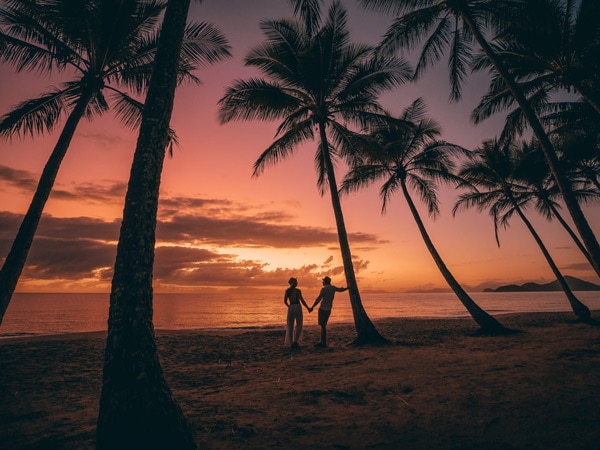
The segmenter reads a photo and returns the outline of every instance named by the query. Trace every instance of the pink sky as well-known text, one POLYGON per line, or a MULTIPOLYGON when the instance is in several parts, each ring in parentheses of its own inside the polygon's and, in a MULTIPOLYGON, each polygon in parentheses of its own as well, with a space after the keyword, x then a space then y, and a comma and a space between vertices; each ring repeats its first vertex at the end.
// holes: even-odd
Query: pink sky
MULTIPOLYGON (((328 196, 321 197, 316 187, 312 145, 301 148, 292 158, 269 169, 258 178, 251 178, 252 164, 273 139, 277 123, 252 122, 218 125, 216 104, 231 80, 255 74, 243 66, 243 58, 250 48, 262 40, 258 20, 291 15, 286 1, 261 1, 255 2, 206 0, 201 6, 193 5, 191 17, 214 23, 226 34, 235 57, 197 73, 204 85, 179 88, 172 123, 182 146, 165 162, 162 181, 155 274, 155 290, 166 292, 235 287, 285 287, 289 276, 297 276, 302 286, 318 288, 322 275, 329 274, 338 285, 344 284, 333 214, 328 196)), ((125 130, 108 114, 102 119, 80 125, 61 168, 17 291, 109 291, 124 195, 137 134, 125 130)), ((426 249, 401 195, 393 199, 383 217, 377 186, 343 199, 342 203, 361 290, 378 289, 401 291, 446 286, 426 249)), ((447 189, 441 193, 441 216, 434 222, 424 216, 427 228, 441 255, 458 280, 468 286, 530 281, 547 282, 554 278, 537 245, 517 218, 500 234, 501 248, 496 245, 491 217, 471 211, 452 218, 451 210, 458 193, 447 189)), ((430 114, 443 125, 443 139, 471 148, 498 133, 501 117, 476 127, 469 122, 469 114, 485 87, 485 78, 479 75, 468 80, 461 103, 449 104, 444 60, 435 72, 431 71, 419 84, 401 87, 381 100, 391 112, 399 112, 420 95, 426 100, 430 114)), ((58 133, 46 136, 4 142, 0 168, 0 259, 6 255, 58 133)), ((600 282, 558 223, 548 223, 533 213, 529 215, 563 273, 596 283, 600 282)), ((10 67, 0 67, 0 115, 20 100, 34 97, 54 82, 31 74, 14 75, 10 67)), ((387 26, 387 18, 358 10, 349 1, 351 32, 354 40, 374 43, 387 26)), ((585 208, 590 223, 599 236, 600 207, 585 208)))

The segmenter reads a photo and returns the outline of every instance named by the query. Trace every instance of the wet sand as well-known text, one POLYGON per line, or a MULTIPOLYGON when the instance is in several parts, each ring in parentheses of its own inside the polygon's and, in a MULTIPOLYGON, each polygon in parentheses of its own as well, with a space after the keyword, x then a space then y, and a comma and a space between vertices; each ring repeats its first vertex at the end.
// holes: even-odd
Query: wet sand
MULTIPOLYGON (((530 313, 496 316, 506 326, 522 332, 502 337, 473 336, 477 327, 471 319, 388 319, 374 322, 381 333, 393 342, 390 346, 356 348, 348 345, 356 335, 352 324, 330 327, 331 348, 313 348, 319 333, 315 326, 307 327, 301 349, 284 348, 284 330, 223 332, 189 331, 156 331, 161 361, 168 382, 192 426, 199 447, 213 449, 499 449, 600 449, 600 327, 576 322, 570 313, 530 313)), ((0 341, 0 449, 92 449, 100 394, 105 333, 85 333, 50 337, 18 338, 0 341)))

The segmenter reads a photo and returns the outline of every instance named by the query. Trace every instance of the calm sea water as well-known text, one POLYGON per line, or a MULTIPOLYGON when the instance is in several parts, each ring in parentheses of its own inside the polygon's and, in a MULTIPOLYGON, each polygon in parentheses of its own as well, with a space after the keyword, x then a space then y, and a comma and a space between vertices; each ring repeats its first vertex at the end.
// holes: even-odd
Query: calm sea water
MULTIPOLYGON (((216 329, 239 328, 275 328, 284 326, 286 309, 279 293, 245 295, 238 291, 206 294, 154 294, 154 324, 156 329, 216 329)), ((45 335, 106 330, 109 304, 109 294, 30 294, 22 293, 14 295, 0 328, 0 338, 34 335, 45 335)), ((468 313, 452 293, 362 293, 362 302, 369 316, 373 320, 391 317, 447 318, 468 317, 468 313)), ((563 292, 545 293, 471 293, 472 298, 491 315, 515 312, 562 311, 572 311, 563 292)), ((352 323, 353 319, 347 293, 337 293, 330 323, 352 323)), ((577 292, 576 296, 591 309, 600 310, 600 292, 577 292)), ((305 310, 305 325, 316 325, 317 319, 316 311, 309 315, 305 310)), ((314 298, 307 295, 309 305, 314 298)))

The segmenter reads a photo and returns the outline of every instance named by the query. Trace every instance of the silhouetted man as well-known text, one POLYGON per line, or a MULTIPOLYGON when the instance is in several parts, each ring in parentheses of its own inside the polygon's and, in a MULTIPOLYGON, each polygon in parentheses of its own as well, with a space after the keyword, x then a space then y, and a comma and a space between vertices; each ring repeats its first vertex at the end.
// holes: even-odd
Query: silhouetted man
POLYGON ((316 305, 320 304, 318 312, 318 323, 321 329, 321 339, 319 343, 315 344, 315 347, 327 347, 327 332, 326 327, 331 313, 333 300, 336 292, 342 292, 347 290, 347 286, 342 288, 331 285, 331 278, 327 276, 322 279, 323 285, 319 295, 312 306, 309 310, 310 313, 316 305))

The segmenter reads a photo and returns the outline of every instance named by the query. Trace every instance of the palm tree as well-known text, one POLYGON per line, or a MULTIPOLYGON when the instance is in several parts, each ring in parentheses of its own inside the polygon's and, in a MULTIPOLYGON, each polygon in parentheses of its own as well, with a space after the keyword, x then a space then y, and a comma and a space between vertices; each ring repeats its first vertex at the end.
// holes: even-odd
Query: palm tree
POLYGON ((384 342, 364 310, 358 288, 336 181, 334 166, 336 158, 352 159, 353 153, 349 138, 352 133, 346 125, 360 124, 379 119, 381 109, 377 102, 378 94, 407 79, 409 70, 404 62, 393 57, 377 57, 370 46, 350 43, 346 12, 338 0, 330 6, 325 22, 314 28, 299 20, 275 20, 263 21, 261 26, 268 40, 250 52, 246 59, 246 65, 258 68, 267 77, 235 81, 220 101, 220 121, 224 123, 234 120, 266 120, 283 119, 278 128, 276 140, 260 156, 254 166, 254 176, 258 176, 267 167, 291 155, 299 145, 316 137, 318 144, 315 160, 318 173, 318 184, 322 194, 328 189, 331 196, 347 284, 357 332, 356 344, 384 342))
MULTIPOLYGON (((529 143, 524 142, 514 147, 515 167, 513 178, 524 185, 531 195, 535 210, 548 220, 557 219, 593 268, 592 260, 587 250, 576 234, 559 212, 560 206, 555 199, 557 197, 558 191, 549 171, 547 165, 537 141, 533 140, 529 143)), ((599 192, 587 189, 584 186, 573 190, 580 200, 589 201, 599 197, 599 192)))
MULTIPOLYGON (((596 19, 600 14, 600 4, 595 0, 528 0, 524 14, 529 20, 511 22, 493 48, 524 92, 536 92, 548 97, 555 93, 574 92, 594 110, 596 114, 600 114, 600 23, 596 19)), ((514 102, 510 92, 504 88, 502 97, 498 96, 497 101, 509 104, 514 102)), ((491 63, 486 56, 477 62, 477 69, 490 69, 491 63)), ((498 80, 500 86, 505 84, 498 80)))
MULTIPOLYGON (((111 291, 107 341, 97 431, 97 449, 192 449, 196 448, 192 433, 179 406, 166 383, 158 357, 152 319, 152 278, 160 180, 169 134, 169 125, 178 78, 181 51, 190 0, 168 2, 147 95, 126 196, 111 291)), ((206 56, 208 62, 216 61, 229 54, 224 38, 219 34, 212 47, 215 51, 206 56)))
MULTIPOLYGON (((0 22, 2 26, 3 40, 0 46, 0 60, 13 65, 20 71, 37 71, 49 75, 55 72, 67 72, 72 79, 36 98, 22 102, 0 119, 0 137, 11 138, 15 135, 33 135, 51 131, 61 125, 63 116, 67 115, 62 131, 43 171, 32 200, 0 272, 0 325, 21 274, 42 213, 51 191, 59 169, 77 127, 82 118, 95 118, 112 108, 123 124, 133 129, 139 126, 143 104, 130 94, 141 95, 146 89, 155 55, 157 43, 157 22, 164 9, 164 3, 156 0, 41 0, 34 2, 26 0, 9 0, 0 9, 0 22)), ((221 37, 213 27, 204 23, 193 23, 187 27, 178 70, 179 81, 198 81, 191 71, 205 61, 210 60, 219 49, 221 37)))
POLYGON ((431 239, 410 193, 410 189, 416 191, 420 199, 426 204, 429 215, 435 217, 439 212, 436 181, 455 181, 452 172, 454 165, 452 156, 463 149, 437 139, 440 133, 440 128, 433 120, 425 117, 425 108, 422 100, 418 99, 403 112, 399 119, 413 126, 399 124, 375 125, 370 131, 372 149, 365 151, 365 161, 352 168, 346 176, 341 188, 342 192, 354 191, 380 179, 384 181, 380 193, 383 201, 382 214, 391 196, 400 188, 402 192, 423 239, 438 268, 451 288, 479 326, 481 334, 505 334, 510 331, 477 305, 451 273, 435 247, 431 239))
POLYGON ((514 176, 516 162, 514 145, 510 144, 500 146, 497 141, 493 140, 484 143, 482 147, 475 150, 468 161, 463 164, 458 176, 464 180, 463 186, 469 191, 461 194, 454 208, 453 212, 474 207, 481 211, 488 209, 490 214, 493 218, 496 238, 499 246, 498 229, 500 225, 506 227, 511 217, 516 213, 523 222, 535 240, 546 259, 558 282, 565 293, 575 315, 582 321, 591 321, 589 308, 578 300, 571 290, 541 239, 525 215, 524 210, 532 198, 526 187, 514 180, 514 176))
POLYGON ((557 153, 538 117, 504 62, 486 38, 484 34, 500 35, 506 30, 507 24, 531 20, 527 15, 527 2, 518 0, 359 0, 366 7, 393 14, 397 17, 386 33, 381 45, 381 51, 393 51, 398 47, 410 49, 426 38, 416 69, 415 76, 419 76, 425 68, 437 61, 448 50, 450 51, 449 62, 451 86, 451 98, 460 99, 461 84, 473 59, 473 50, 477 44, 484 53, 522 111, 539 142, 566 206, 593 261, 595 270, 600 272, 600 246, 565 176, 561 171, 557 153))

